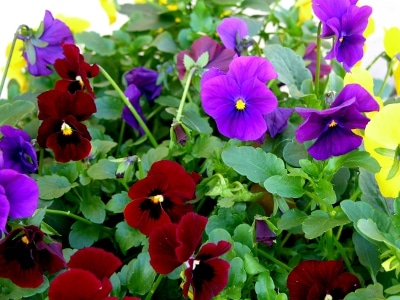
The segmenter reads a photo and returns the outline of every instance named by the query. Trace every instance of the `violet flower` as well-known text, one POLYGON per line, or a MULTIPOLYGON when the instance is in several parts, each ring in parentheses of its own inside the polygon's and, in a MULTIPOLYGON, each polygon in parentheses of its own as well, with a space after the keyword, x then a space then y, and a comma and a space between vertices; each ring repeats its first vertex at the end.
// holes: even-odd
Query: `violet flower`
POLYGON ((324 38, 334 37, 334 43, 332 48, 328 53, 325 58, 330 59, 336 58, 337 61, 343 64, 344 69, 348 72, 363 56, 363 48, 365 40, 363 34, 368 24, 368 19, 372 12, 372 8, 368 6, 357 7, 357 0, 313 0, 312 7, 315 14, 321 21, 323 25, 321 37, 324 38))
MULTIPOLYGON (((315 79, 316 67, 317 53, 316 48, 317 50, 317 45, 312 42, 307 45, 303 58, 306 62, 309 62, 306 67, 310 70, 313 76, 314 81, 315 79)), ((322 59, 320 66, 320 78, 325 77, 323 76, 329 75, 332 69, 332 65, 326 64, 322 59)))
POLYGON ((46 10, 43 22, 43 27, 40 27, 39 31, 33 33, 29 29, 27 35, 22 34, 18 37, 24 41, 24 50, 23 55, 28 65, 28 69, 29 73, 35 76, 43 76, 52 74, 53 71, 47 66, 55 63, 56 59, 64 57, 62 44, 74 44, 74 39, 72 33, 68 26, 60 20, 54 19, 50 11, 46 10))
POLYGON ((0 140, 0 153, 2 156, 2 162, 0 162, 0 169, 12 169, 20 173, 26 174, 35 172, 38 167, 37 157, 36 152, 31 142, 31 138, 25 131, 11 127, 13 126, 4 125, 0 127, 0 132, 3 136, 0 140))
POLYGON ((124 75, 128 86, 133 84, 137 87, 141 94, 143 94, 149 102, 153 102, 155 98, 157 98, 161 94, 162 85, 157 83, 158 76, 158 72, 144 67, 138 67, 132 69, 124 75))
POLYGON ((219 132, 229 138, 234 138, 245 141, 252 141, 261 137, 267 130, 267 124, 264 118, 265 115, 273 111, 277 106, 277 100, 274 94, 266 87, 266 82, 278 76, 269 60, 263 58, 251 56, 242 56, 233 60, 229 67, 229 71, 225 74, 218 70, 213 69, 205 73, 201 81, 201 100, 204 111, 209 115, 215 119, 219 132))
MULTIPOLYGON (((128 98, 130 102, 137 112, 140 115, 144 122, 146 122, 146 120, 142 112, 142 110, 140 104, 140 100, 141 94, 139 90, 136 85, 132 84, 130 84, 125 91, 125 94, 128 98)), ((122 111, 122 117, 128 125, 132 127, 134 129, 138 130, 141 135, 143 135, 144 131, 132 113, 127 106, 125 106, 122 111)))
POLYGON ((288 120, 292 114, 294 110, 295 109, 283 107, 278 107, 271 112, 265 115, 264 116, 267 126, 267 133, 273 138, 277 135, 283 132, 286 128, 288 124, 288 120))
POLYGON ((35 180, 24 174, 21 174, 16 171, 9 169, 0 170, 0 233, 6 231, 7 218, 10 217, 14 219, 31 217, 38 206, 39 194, 39 189, 35 180))
POLYGON ((353 129, 364 129, 370 120, 361 113, 379 110, 379 105, 375 100, 364 88, 357 84, 349 84, 340 92, 332 104, 330 108, 321 111, 314 109, 300 108, 296 108, 296 112, 302 117, 306 119, 297 129, 295 133, 296 138, 300 143, 315 139, 314 143, 308 150, 309 154, 314 158, 318 160, 325 160, 332 156, 343 155, 359 147, 362 142, 362 137, 353 132, 353 129))
POLYGON ((217 32, 220 37, 223 44, 226 48, 230 49, 235 50, 238 55, 239 55, 249 47, 253 43, 248 37, 248 27, 246 22, 238 18, 233 17, 229 17, 222 20, 222 21, 217 27, 217 32))
POLYGON ((255 241, 258 242, 264 243, 270 247, 273 245, 274 241, 277 237, 277 236, 269 227, 266 221, 262 219, 256 219, 255 222, 255 241))

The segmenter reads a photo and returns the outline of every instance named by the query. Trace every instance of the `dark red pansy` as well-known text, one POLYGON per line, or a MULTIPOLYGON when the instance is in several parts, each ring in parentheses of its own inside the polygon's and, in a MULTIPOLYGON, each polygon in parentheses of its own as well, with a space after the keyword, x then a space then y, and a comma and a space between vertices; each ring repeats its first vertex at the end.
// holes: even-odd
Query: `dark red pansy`
POLYGON ((175 162, 167 160, 163 160, 154 163, 151 167, 146 178, 140 180, 132 185, 128 193, 129 197, 133 200, 125 207, 124 214, 127 223, 131 226, 140 230, 143 234, 148 235, 157 227, 167 223, 178 223, 182 216, 193 210, 192 205, 186 202, 195 199, 196 183, 192 176, 186 172, 182 166, 175 162))
POLYGON ((91 96, 95 97, 93 90, 89 82, 89 78, 96 77, 99 73, 99 67, 95 64, 91 65, 85 62, 84 58, 79 49, 76 45, 72 44, 63 44, 63 51, 65 58, 61 59, 57 59, 54 64, 54 68, 58 74, 62 79, 56 82, 55 89, 65 91, 69 91, 70 93, 74 93, 77 91, 84 90, 86 89, 91 96))
POLYGON ((228 276, 230 264, 226 261, 218 257, 229 251, 231 247, 231 244, 225 241, 219 241, 217 244, 213 243, 208 243, 203 246, 195 257, 188 260, 189 266, 185 271, 185 282, 183 286, 183 293, 184 297, 187 297, 189 292, 190 286, 192 295, 193 293, 194 300, 210 300, 221 292, 226 286, 228 282, 228 276))
POLYGON ((44 242, 44 234, 38 227, 32 225, 21 228, 13 229, 0 243, 0 277, 6 278, 10 279, 13 283, 23 288, 37 288, 44 282, 43 275, 46 272, 53 274, 66 267, 66 263, 62 253, 61 243, 48 243, 49 237, 44 242))
POLYGON ((326 261, 308 260, 300 263, 292 270, 287 279, 287 285, 289 292, 290 300, 303 300, 326 299, 330 296, 330 299, 343 299, 347 294, 352 292, 361 287, 359 279, 354 275, 345 271, 343 262, 334 260, 326 261))

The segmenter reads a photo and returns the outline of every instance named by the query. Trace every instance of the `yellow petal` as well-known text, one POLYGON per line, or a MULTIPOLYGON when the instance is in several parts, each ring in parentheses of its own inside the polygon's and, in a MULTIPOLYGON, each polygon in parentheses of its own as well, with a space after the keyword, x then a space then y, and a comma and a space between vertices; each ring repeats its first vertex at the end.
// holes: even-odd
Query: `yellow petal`
MULTIPOLYGON (((7 74, 8 80, 15 79, 19 85, 22 92, 26 92, 28 88, 28 82, 25 71, 26 69, 26 62, 22 55, 23 44, 22 40, 17 39, 16 42, 7 74)), ((11 42, 6 49, 6 58, 9 54, 11 49, 11 42)))
POLYGON ((400 96, 400 63, 396 63, 398 64, 393 68, 393 73, 395 88, 398 96, 400 96))
POLYGON ((66 23, 66 24, 70 29, 72 32, 73 33, 77 33, 85 31, 88 27, 89 29, 90 24, 89 22, 83 19, 78 18, 74 17, 68 17, 64 15, 60 14, 59 13, 56 17, 56 18, 61 20, 66 23))
POLYGON ((366 38, 370 35, 375 31, 375 23, 373 18, 371 17, 369 17, 368 22, 368 24, 363 34, 364 37, 366 38))
POLYGON ((101 5, 107 14, 109 21, 110 26, 112 24, 116 21, 117 15, 117 11, 114 0, 100 0, 101 5))
POLYGON ((364 88, 371 94, 373 95, 374 94, 373 89, 373 78, 371 74, 364 68, 360 66, 356 66, 351 69, 351 73, 346 73, 345 77, 344 78, 344 83, 345 85, 350 84, 355 84, 353 83, 359 84, 364 88))
POLYGON ((394 177, 388 180, 387 178, 390 169, 393 164, 393 158, 388 157, 377 153, 374 149, 381 148, 395 150, 400 143, 400 126, 398 126, 398 117, 400 114, 400 103, 390 104, 385 106, 371 118, 365 129, 364 136, 364 145, 367 152, 378 161, 382 169, 375 175, 381 194, 385 197, 397 198, 400 190, 400 169, 394 177))
POLYGON ((400 28, 394 27, 391 28, 385 31, 383 44, 384 42, 384 48, 387 55, 392 58, 397 54, 400 53, 400 28))
POLYGON ((294 6, 299 8, 299 21, 298 23, 300 24, 308 20, 311 20, 313 16, 312 11, 312 1, 310 0, 298 0, 294 6))

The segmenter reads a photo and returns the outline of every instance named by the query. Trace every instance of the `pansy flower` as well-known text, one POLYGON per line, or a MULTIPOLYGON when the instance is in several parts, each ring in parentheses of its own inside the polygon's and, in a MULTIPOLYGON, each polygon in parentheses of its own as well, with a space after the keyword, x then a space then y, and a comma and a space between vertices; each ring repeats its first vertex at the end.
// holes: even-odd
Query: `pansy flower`
MULTIPOLYGON (((317 45, 314 43, 309 43, 306 48, 303 57, 304 61, 307 63, 306 67, 310 70, 313 76, 314 81, 315 79, 316 68, 317 52, 317 45)), ((320 78, 325 77, 323 76, 329 75, 332 69, 331 65, 326 64, 324 60, 322 60, 320 66, 320 78)))
POLYGON ((386 54, 393 60, 392 67, 393 76, 395 88, 398 96, 400 96, 400 46, 398 42, 400 38, 400 27, 391 27, 385 31, 383 43, 386 54))
POLYGON ((222 46, 217 42, 211 38, 207 36, 203 36, 194 41, 189 50, 184 50, 179 52, 177 56, 177 69, 181 80, 183 79, 187 70, 184 65, 184 56, 187 55, 195 61, 204 53, 207 52, 209 56, 208 57, 209 59, 207 64, 204 68, 206 69, 215 68, 219 69, 225 72, 228 70, 230 63, 235 56, 236 58, 236 53, 233 49, 228 49, 222 46))
POLYGON ((323 25, 321 37, 324 38, 334 37, 334 43, 332 48, 328 53, 325 58, 330 59, 336 58, 337 61, 343 64, 344 69, 348 72, 363 56, 363 48, 365 40, 363 34, 368 24, 368 19, 372 12, 372 8, 368 6, 364 6, 360 7, 356 5, 357 0, 313 0, 312 7, 315 14, 321 21, 323 25))
POLYGON ((43 76, 52 74, 53 70, 47 66, 49 65, 53 65, 56 59, 64 57, 62 46, 62 44, 73 44, 74 42, 72 32, 66 24, 60 20, 54 19, 50 11, 46 10, 43 22, 38 31, 34 32, 30 29, 18 36, 24 41, 24 50, 23 55, 28 64, 28 69, 29 73, 35 76, 43 76))
POLYGON ((258 242, 264 243, 269 246, 271 247, 278 236, 270 229, 267 222, 262 218, 256 218, 255 221, 255 241, 258 242))
POLYGON ((274 94, 266 87, 266 82, 277 77, 277 74, 269 61, 261 57, 249 56, 242 56, 234 59, 229 66, 229 70, 226 74, 216 69, 212 69, 204 74, 201 81, 201 101, 204 111, 213 118, 214 118, 220 133, 229 138, 234 138, 245 141, 255 140, 261 137, 267 130, 267 124, 264 118, 265 115, 273 111, 277 106, 277 100, 274 94))
POLYGON ((287 279, 287 285, 289 292, 289 296, 291 300, 320 299, 344 299, 346 295, 361 287, 359 279, 354 275, 348 272, 346 272, 342 261, 326 261, 308 260, 300 263, 292 270, 287 279))
POLYGON ((6 225, 8 216, 15 219, 31 217, 38 206, 39 196, 39 189, 35 180, 24 174, 21 174, 16 171, 9 169, 0 170, 0 233, 6 231, 6 225))
POLYGON ((140 230, 143 234, 148 235, 156 228, 166 223, 177 223, 183 215, 193 210, 192 205, 186 202, 195 199, 196 185, 198 181, 198 177, 190 174, 179 164, 175 162, 167 160, 163 160, 153 163, 146 177, 133 184, 129 190, 128 195, 133 201, 127 204, 124 210, 124 215, 127 223, 131 226, 140 230))
POLYGON ((246 22, 241 19, 234 17, 229 17, 223 19, 221 23, 217 27, 217 32, 224 46, 229 49, 235 50, 238 55, 239 55, 249 47, 253 43, 248 36, 248 27, 246 22))
POLYGON ((301 143, 307 141, 315 139, 314 144, 308 148, 309 155, 318 160, 324 160, 330 157, 345 154, 359 147, 362 142, 362 137, 353 132, 354 129, 364 129, 370 120, 361 113, 379 110, 379 105, 371 95, 363 88, 357 84, 349 84, 339 93, 329 109, 321 110, 302 108, 296 108, 296 112, 302 117, 306 119, 297 129, 295 133, 297 141, 301 143), (346 141, 345 143, 340 141, 346 141))
MULTIPOLYGON (((15 229, 8 234, 0 243, 0 277, 8 278, 15 284, 23 288, 38 288, 44 281, 43 276, 45 272, 53 274, 63 269, 66 265, 62 252, 61 244, 57 242, 49 243, 49 238, 44 236, 44 233, 36 226, 31 225, 24 227, 15 229)), ((28 191, 24 191, 28 196, 28 191)))
POLYGON ((201 244, 203 232, 207 223, 207 218, 192 212, 182 217, 178 224, 165 224, 152 232, 149 238, 149 245, 150 263, 156 271, 161 274, 168 274, 181 265, 185 263, 185 281, 183 285, 183 296, 188 298, 189 290, 192 295, 194 300, 200 299, 205 300, 211 299, 220 293, 225 287, 228 281, 228 272, 231 264, 219 257, 230 250, 231 244, 225 241, 219 241, 217 244, 213 243, 208 243, 202 246, 197 254, 194 253, 201 244))
POLYGON ((74 299, 91 300, 93 299, 106 300, 116 299, 113 297, 109 297, 112 287, 110 280, 111 275, 123 264, 119 258, 112 253, 100 248, 92 247, 88 247, 79 250, 72 255, 67 265, 69 269, 59 275, 51 282, 49 290, 49 300, 63 300, 74 299))
POLYGON ((0 139, 0 156, 2 156, 2 159, 0 159, 0 169, 12 169, 20 173, 26 174, 35 172, 38 166, 37 157, 36 152, 32 144, 30 136, 24 131, 13 127, 8 125, 0 126, 0 133, 3 135, 0 139))
POLYGON ((67 162, 71 160, 78 161, 88 156, 91 150, 91 137, 85 125, 80 122, 89 118, 97 110, 93 98, 88 94, 82 91, 78 91, 73 94, 67 91, 51 90, 38 95, 38 103, 39 113, 38 118, 43 121, 39 128, 37 139, 39 145, 43 148, 47 147, 53 150, 56 160, 60 162, 67 162))
POLYGON ((139 67, 129 70, 124 76, 128 86, 134 84, 143 96, 144 95, 149 102, 153 102, 155 98, 157 98, 160 94, 162 89, 162 85, 157 83, 158 76, 158 72, 144 67, 139 67))
POLYGON ((55 89, 66 91, 73 93, 80 90, 87 90, 89 94, 93 97, 95 97, 94 93, 89 81, 89 78, 96 77, 99 73, 99 67, 95 64, 91 65, 85 61, 83 56, 80 52, 79 48, 73 44, 63 44, 63 52, 65 57, 61 59, 57 59, 54 64, 54 68, 58 74, 62 79, 56 82, 55 89))
MULTIPOLYGON (((141 92, 140 91, 135 84, 130 84, 127 88, 124 93, 129 100, 132 105, 135 109, 138 114, 142 119, 145 123, 146 122, 146 118, 144 117, 140 103, 141 92)), ((124 106, 124 107, 122 111, 122 117, 128 125, 129 125, 134 129, 138 130, 140 134, 144 134, 144 131, 128 107, 129 106, 124 106)))

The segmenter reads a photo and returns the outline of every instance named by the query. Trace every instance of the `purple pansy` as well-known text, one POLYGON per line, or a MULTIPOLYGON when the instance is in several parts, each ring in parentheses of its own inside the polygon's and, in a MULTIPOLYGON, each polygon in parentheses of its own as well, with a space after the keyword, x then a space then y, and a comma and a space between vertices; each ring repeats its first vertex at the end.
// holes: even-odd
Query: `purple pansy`
POLYGON ((217 27, 217 32, 220 37, 223 44, 226 48, 230 49, 235 50, 238 55, 240 55, 242 51, 246 50, 251 44, 248 38, 248 27, 246 22, 238 18, 234 17, 230 17, 222 20, 222 21, 217 27))
POLYGON ((34 33, 30 32, 27 36, 21 35, 18 37, 23 40, 25 49, 24 50, 23 55, 27 62, 29 73, 35 76, 51 75, 53 71, 47 66, 55 63, 56 59, 64 57, 62 44, 74 44, 74 39, 72 33, 68 26, 60 20, 54 19, 50 11, 46 10, 43 22, 43 31, 34 33), (39 33, 39 37, 35 35, 39 33))
POLYGON ((372 12, 372 8, 368 6, 357 7, 357 0, 312 0, 312 7, 315 14, 321 21, 323 25, 321 37, 326 38, 334 36, 334 43, 332 48, 326 56, 327 59, 331 59, 336 58, 337 61, 343 64, 344 69, 349 72, 352 67, 363 57, 363 48, 365 40, 363 33, 368 24, 368 19, 372 12))
POLYGON ((233 60, 229 67, 229 71, 225 74, 218 70, 211 70, 205 73, 201 81, 201 100, 204 111, 209 115, 215 119, 219 132, 229 138, 234 138, 245 141, 252 141, 261 137, 267 131, 267 124, 264 118, 265 115, 273 111, 277 106, 277 100, 274 94, 266 87, 266 82, 278 76, 269 60, 263 58, 251 56, 242 56, 233 60))
POLYGON ((0 140, 0 155, 2 156, 0 164, 0 169, 12 169, 20 173, 26 174, 35 172, 38 166, 36 152, 31 142, 31 138, 25 131, 11 127, 13 126, 4 125, 0 127, 0 132, 3 136, 0 140))
POLYGON ((5 232, 5 230, 8 216, 14 219, 31 217, 36 209, 37 209, 39 196, 39 189, 35 180, 24 174, 21 174, 16 171, 9 169, 0 170, 0 232, 5 232))
MULTIPOLYGON (((313 76, 313 79, 315 79, 316 66, 317 54, 317 45, 312 42, 307 45, 303 58, 308 63, 306 67, 310 70, 313 76)), ((327 75, 331 72, 333 66, 326 64, 322 59, 320 67, 320 78, 321 78, 327 75)))
POLYGON ((260 218, 255 220, 255 241, 258 242, 264 243, 270 247, 272 246, 277 237, 277 236, 269 227, 266 221, 265 220, 260 218))
POLYGON ((283 107, 278 107, 269 113, 264 116, 267 126, 267 131, 269 135, 273 138, 278 134, 282 133, 286 128, 288 124, 288 120, 292 114, 294 110, 295 109, 283 107))
POLYGON ((128 86, 134 84, 138 89, 146 98, 148 101, 152 101, 160 95, 162 87, 162 85, 157 83, 158 76, 158 72, 144 67, 138 67, 132 69, 124 75, 128 86))
MULTIPOLYGON (((144 122, 146 122, 146 120, 142 112, 141 106, 140 105, 140 101, 141 93, 137 86, 133 84, 130 84, 125 91, 125 94, 128 98, 130 102, 137 112, 140 115, 144 122)), ((122 116, 126 123, 132 127, 140 132, 140 134, 144 134, 144 132, 142 128, 127 106, 125 106, 122 111, 122 116)))
POLYGON ((302 117, 306 119, 297 129, 295 133, 297 141, 301 143, 307 141, 315 139, 314 143, 308 150, 309 154, 314 158, 318 160, 324 160, 330 157, 345 154, 359 147, 362 142, 362 137, 354 133, 352 129, 364 129, 370 120, 361 113, 379 110, 379 105, 375 100, 364 88, 357 84, 349 84, 340 92, 332 104, 330 108, 321 111, 313 109, 301 108, 296 108, 296 112, 302 117))

